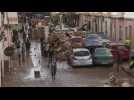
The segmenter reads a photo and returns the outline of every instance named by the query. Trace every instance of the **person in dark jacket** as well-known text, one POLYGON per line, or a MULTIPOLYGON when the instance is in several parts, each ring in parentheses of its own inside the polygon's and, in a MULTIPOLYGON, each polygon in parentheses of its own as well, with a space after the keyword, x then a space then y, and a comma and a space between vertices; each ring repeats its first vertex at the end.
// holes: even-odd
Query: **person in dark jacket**
POLYGON ((22 54, 22 61, 25 62, 25 45, 23 41, 22 46, 22 52, 21 50, 22 54))
POLYGON ((40 44, 41 48, 41 52, 42 56, 44 56, 43 49, 43 44, 44 38, 42 37, 40 38, 40 42, 41 46, 40 44))
POLYGON ((53 45, 50 45, 48 51, 48 68, 50 64, 51 64, 53 55, 54 55, 53 45))
POLYGON ((55 55, 53 55, 51 65, 51 70, 52 80, 55 80, 55 78, 57 70, 57 60, 55 55))
POLYGON ((26 49, 28 55, 30 49, 31 43, 29 39, 27 37, 26 44, 26 49))

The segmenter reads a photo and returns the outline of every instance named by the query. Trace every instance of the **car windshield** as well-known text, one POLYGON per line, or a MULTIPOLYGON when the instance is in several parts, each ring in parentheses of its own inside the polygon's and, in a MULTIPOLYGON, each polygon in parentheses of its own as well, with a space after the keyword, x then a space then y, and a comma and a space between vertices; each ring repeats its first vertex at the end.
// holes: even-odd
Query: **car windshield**
POLYGON ((117 48, 122 49, 126 49, 126 47, 124 46, 120 46, 117 48))
POLYGON ((78 51, 73 54, 76 56, 89 56, 89 52, 87 51, 78 51))
POLYGON ((106 33, 98 33, 98 34, 101 38, 106 39, 107 38, 105 34, 106 33))
POLYGON ((96 49, 95 52, 97 54, 105 55, 106 54, 110 54, 109 50, 107 49, 96 49))
POLYGON ((94 44, 99 43, 99 41, 95 39, 89 39, 85 41, 88 43, 93 43, 94 44))
POLYGON ((81 42, 81 39, 79 38, 74 38, 73 37, 72 42, 81 42))
POLYGON ((86 39, 89 40, 95 40, 99 38, 95 36, 94 36, 90 36, 86 39))

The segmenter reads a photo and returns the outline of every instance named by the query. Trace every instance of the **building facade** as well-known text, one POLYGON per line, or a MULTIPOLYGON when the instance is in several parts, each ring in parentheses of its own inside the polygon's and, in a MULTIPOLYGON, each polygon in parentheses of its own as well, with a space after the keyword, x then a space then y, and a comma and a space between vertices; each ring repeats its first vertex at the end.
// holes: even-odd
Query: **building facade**
POLYGON ((6 47, 7 49, 7 47, 12 45, 13 44, 12 41, 12 33, 9 26, 11 26, 18 23, 17 14, 16 12, 0 12, 0 36, 2 36, 2 38, 0 40, 0 76, 3 77, 4 77, 5 67, 9 67, 10 66, 9 61, 10 63, 10 58, 6 56, 5 57, 4 51, 6 47))
POLYGON ((124 42, 126 38, 127 39, 131 39, 132 43, 132 47, 134 48, 134 19, 130 18, 124 18, 124 12, 117 13, 119 14, 117 16, 113 15, 110 13, 106 14, 108 13, 102 14, 104 13, 96 13, 98 12, 92 13, 83 12, 79 13, 76 14, 79 14, 79 27, 81 27, 83 25, 87 24, 88 26, 88 30, 91 32, 106 32, 109 39, 115 41, 119 41, 124 42))

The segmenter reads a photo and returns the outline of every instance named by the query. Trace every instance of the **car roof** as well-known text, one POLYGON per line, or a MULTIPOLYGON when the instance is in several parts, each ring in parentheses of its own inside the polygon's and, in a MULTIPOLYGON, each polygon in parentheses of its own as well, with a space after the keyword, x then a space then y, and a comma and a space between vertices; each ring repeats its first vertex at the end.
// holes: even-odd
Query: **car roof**
POLYGON ((117 45, 118 47, 118 45, 123 46, 125 45, 122 43, 115 42, 111 42, 110 45, 115 46, 117 45))
POLYGON ((88 37, 93 36, 99 36, 96 34, 88 34, 88 37))
POLYGON ((88 49, 84 48, 76 48, 72 50, 74 51, 72 52, 83 51, 90 51, 88 49))
POLYGON ((102 50, 100 49, 104 50, 105 48, 105 50, 109 48, 100 47, 95 49, 96 50, 97 49, 102 50))
POLYGON ((80 36, 73 36, 70 38, 83 38, 80 36))

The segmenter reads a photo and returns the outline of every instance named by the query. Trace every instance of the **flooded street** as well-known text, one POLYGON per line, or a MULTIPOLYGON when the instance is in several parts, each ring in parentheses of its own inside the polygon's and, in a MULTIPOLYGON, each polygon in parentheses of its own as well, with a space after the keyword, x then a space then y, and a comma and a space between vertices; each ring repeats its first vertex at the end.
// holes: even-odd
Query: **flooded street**
MULTIPOLYGON (((109 77, 109 73, 113 72, 115 70, 113 67, 105 66, 95 66, 79 68, 73 68, 68 65, 67 62, 58 62, 57 65, 57 71, 56 80, 54 81, 52 81, 50 70, 47 66, 48 62, 48 59, 41 56, 40 51, 40 43, 37 41, 33 41, 35 42, 32 42, 30 55, 25 57, 26 61, 20 66, 17 65, 19 64, 13 64, 12 67, 12 71, 8 73, 6 73, 5 78, 2 83, 2 87, 88 87, 103 87, 105 82, 107 81, 109 77), (35 70, 38 71, 36 70, 40 71, 40 76, 39 78, 35 78, 34 72, 35 70)), ((120 76, 124 78, 126 77, 129 78, 122 72, 120 72, 120 76)), ((19 63, 15 60, 16 62, 14 63, 19 63)))

